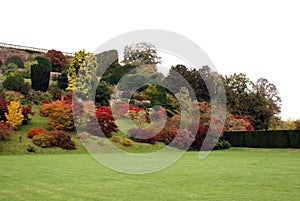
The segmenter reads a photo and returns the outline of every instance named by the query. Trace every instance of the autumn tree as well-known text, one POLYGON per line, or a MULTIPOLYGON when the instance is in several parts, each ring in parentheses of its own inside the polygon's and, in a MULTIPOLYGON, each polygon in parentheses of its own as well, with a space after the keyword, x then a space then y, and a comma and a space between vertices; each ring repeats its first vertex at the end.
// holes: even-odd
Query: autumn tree
POLYGON ((44 55, 46 56, 51 60, 52 66, 52 71, 55 72, 61 72, 65 69, 67 62, 67 57, 63 55, 64 54, 60 51, 59 51, 52 49, 53 50, 48 50, 46 54, 44 55))
POLYGON ((156 47, 152 44, 144 42, 140 42, 135 44, 127 45, 124 50, 124 59, 122 62, 125 64, 130 64, 136 66, 140 66, 146 64, 150 64, 154 65, 162 63, 161 62, 161 57, 158 56, 156 47))

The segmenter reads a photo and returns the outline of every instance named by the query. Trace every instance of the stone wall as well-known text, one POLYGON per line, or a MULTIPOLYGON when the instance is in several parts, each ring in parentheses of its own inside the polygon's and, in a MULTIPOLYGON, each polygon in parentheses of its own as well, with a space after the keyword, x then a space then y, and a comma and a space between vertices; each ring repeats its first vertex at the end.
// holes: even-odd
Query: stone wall
POLYGON ((18 55, 22 58, 23 62, 26 62, 29 55, 30 56, 35 57, 37 55, 44 55, 44 53, 40 52, 42 53, 34 53, 29 51, 16 49, 5 47, 1 47, 0 45, 0 59, 4 65, 5 61, 5 59, 9 56, 14 55, 18 55))

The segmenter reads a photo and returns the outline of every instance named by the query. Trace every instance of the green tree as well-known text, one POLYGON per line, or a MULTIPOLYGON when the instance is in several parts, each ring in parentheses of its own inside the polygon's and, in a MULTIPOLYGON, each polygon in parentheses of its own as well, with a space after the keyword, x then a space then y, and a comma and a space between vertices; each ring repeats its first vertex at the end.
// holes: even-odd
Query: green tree
POLYGON ((281 99, 279 96, 279 92, 274 84, 270 83, 267 79, 263 78, 259 78, 256 83, 253 87, 253 90, 259 93, 267 99, 269 107, 271 108, 274 114, 279 114, 281 111, 281 99))
POLYGON ((247 96, 251 91, 252 83, 248 77, 244 74, 240 73, 241 74, 234 74, 229 76, 225 76, 224 81, 225 88, 226 92, 227 102, 227 107, 230 113, 238 115, 245 116, 248 112, 248 102, 245 102, 247 96))
POLYGON ((248 107, 245 112, 247 113, 248 117, 250 117, 251 124, 253 125, 255 130, 268 130, 271 124, 271 118, 273 115, 272 109, 270 108, 269 108, 267 99, 259 93, 251 92, 245 97, 245 102, 248 106, 248 107))
POLYGON ((190 94, 194 93, 196 97, 195 98, 199 101, 209 101, 210 97, 208 89, 206 85, 205 78, 207 82, 208 81, 211 80, 212 82, 211 73, 211 69, 207 66, 203 66, 202 68, 196 69, 188 69, 186 66, 182 65, 175 65, 177 66, 172 66, 167 77, 165 78, 165 82, 168 87, 168 89, 174 93, 178 93, 183 86, 188 89, 190 94))
POLYGON ((160 58, 157 54, 157 50, 155 46, 149 43, 142 42, 134 44, 128 45, 127 45, 124 50, 124 59, 122 62, 126 64, 130 64, 136 66, 140 66, 146 64, 153 64, 155 65, 161 63, 161 56, 160 58))

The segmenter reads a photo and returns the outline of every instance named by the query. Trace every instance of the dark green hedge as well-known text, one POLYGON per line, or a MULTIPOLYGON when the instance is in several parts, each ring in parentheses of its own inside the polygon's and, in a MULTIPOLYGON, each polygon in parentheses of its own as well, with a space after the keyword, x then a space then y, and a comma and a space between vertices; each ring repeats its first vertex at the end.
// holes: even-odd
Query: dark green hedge
POLYGON ((282 130, 278 131, 255 131, 251 132, 247 131, 233 132, 225 132, 224 137, 224 138, 228 140, 233 147, 244 147, 267 148, 300 148, 300 130, 282 130))

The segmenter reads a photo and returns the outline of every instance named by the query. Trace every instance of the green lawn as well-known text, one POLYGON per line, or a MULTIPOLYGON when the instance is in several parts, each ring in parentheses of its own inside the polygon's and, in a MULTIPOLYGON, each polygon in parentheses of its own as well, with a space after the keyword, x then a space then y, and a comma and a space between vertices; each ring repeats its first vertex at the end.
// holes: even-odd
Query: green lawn
MULTIPOLYGON (((34 145, 30 139, 26 138, 26 132, 34 126, 48 128, 46 124, 47 119, 38 115, 39 108, 35 106, 34 110, 36 114, 29 125, 21 126, 8 140, 0 141, 0 200, 104 200, 216 200, 299 200, 300 179, 300 149, 266 149, 232 148, 228 150, 214 151, 204 160, 199 160, 198 156, 199 152, 188 152, 179 160, 167 169, 155 173, 142 175, 131 175, 117 172, 104 167, 90 156, 84 149, 75 132, 70 133, 77 146, 76 150, 69 151, 58 148, 49 148, 43 149, 34 145), (37 153, 27 153, 27 145, 35 146, 37 153)), ((118 143, 114 143, 119 147, 129 152, 153 152, 164 147, 162 143, 154 145, 136 143, 131 147, 125 147, 118 143)), ((118 121, 120 126, 126 127, 126 120, 118 121)), ((126 137, 121 130, 118 135, 126 137)))
POLYGON ((26 155, 0 155, 0 200, 153 200, 253 200, 299 200, 300 179, 300 150, 253 149, 233 149, 213 152, 204 160, 198 160, 198 152, 189 152, 172 166, 160 172, 144 175, 130 175, 116 172, 104 167, 87 154, 57 154, 50 155, 46 154, 26 155))

